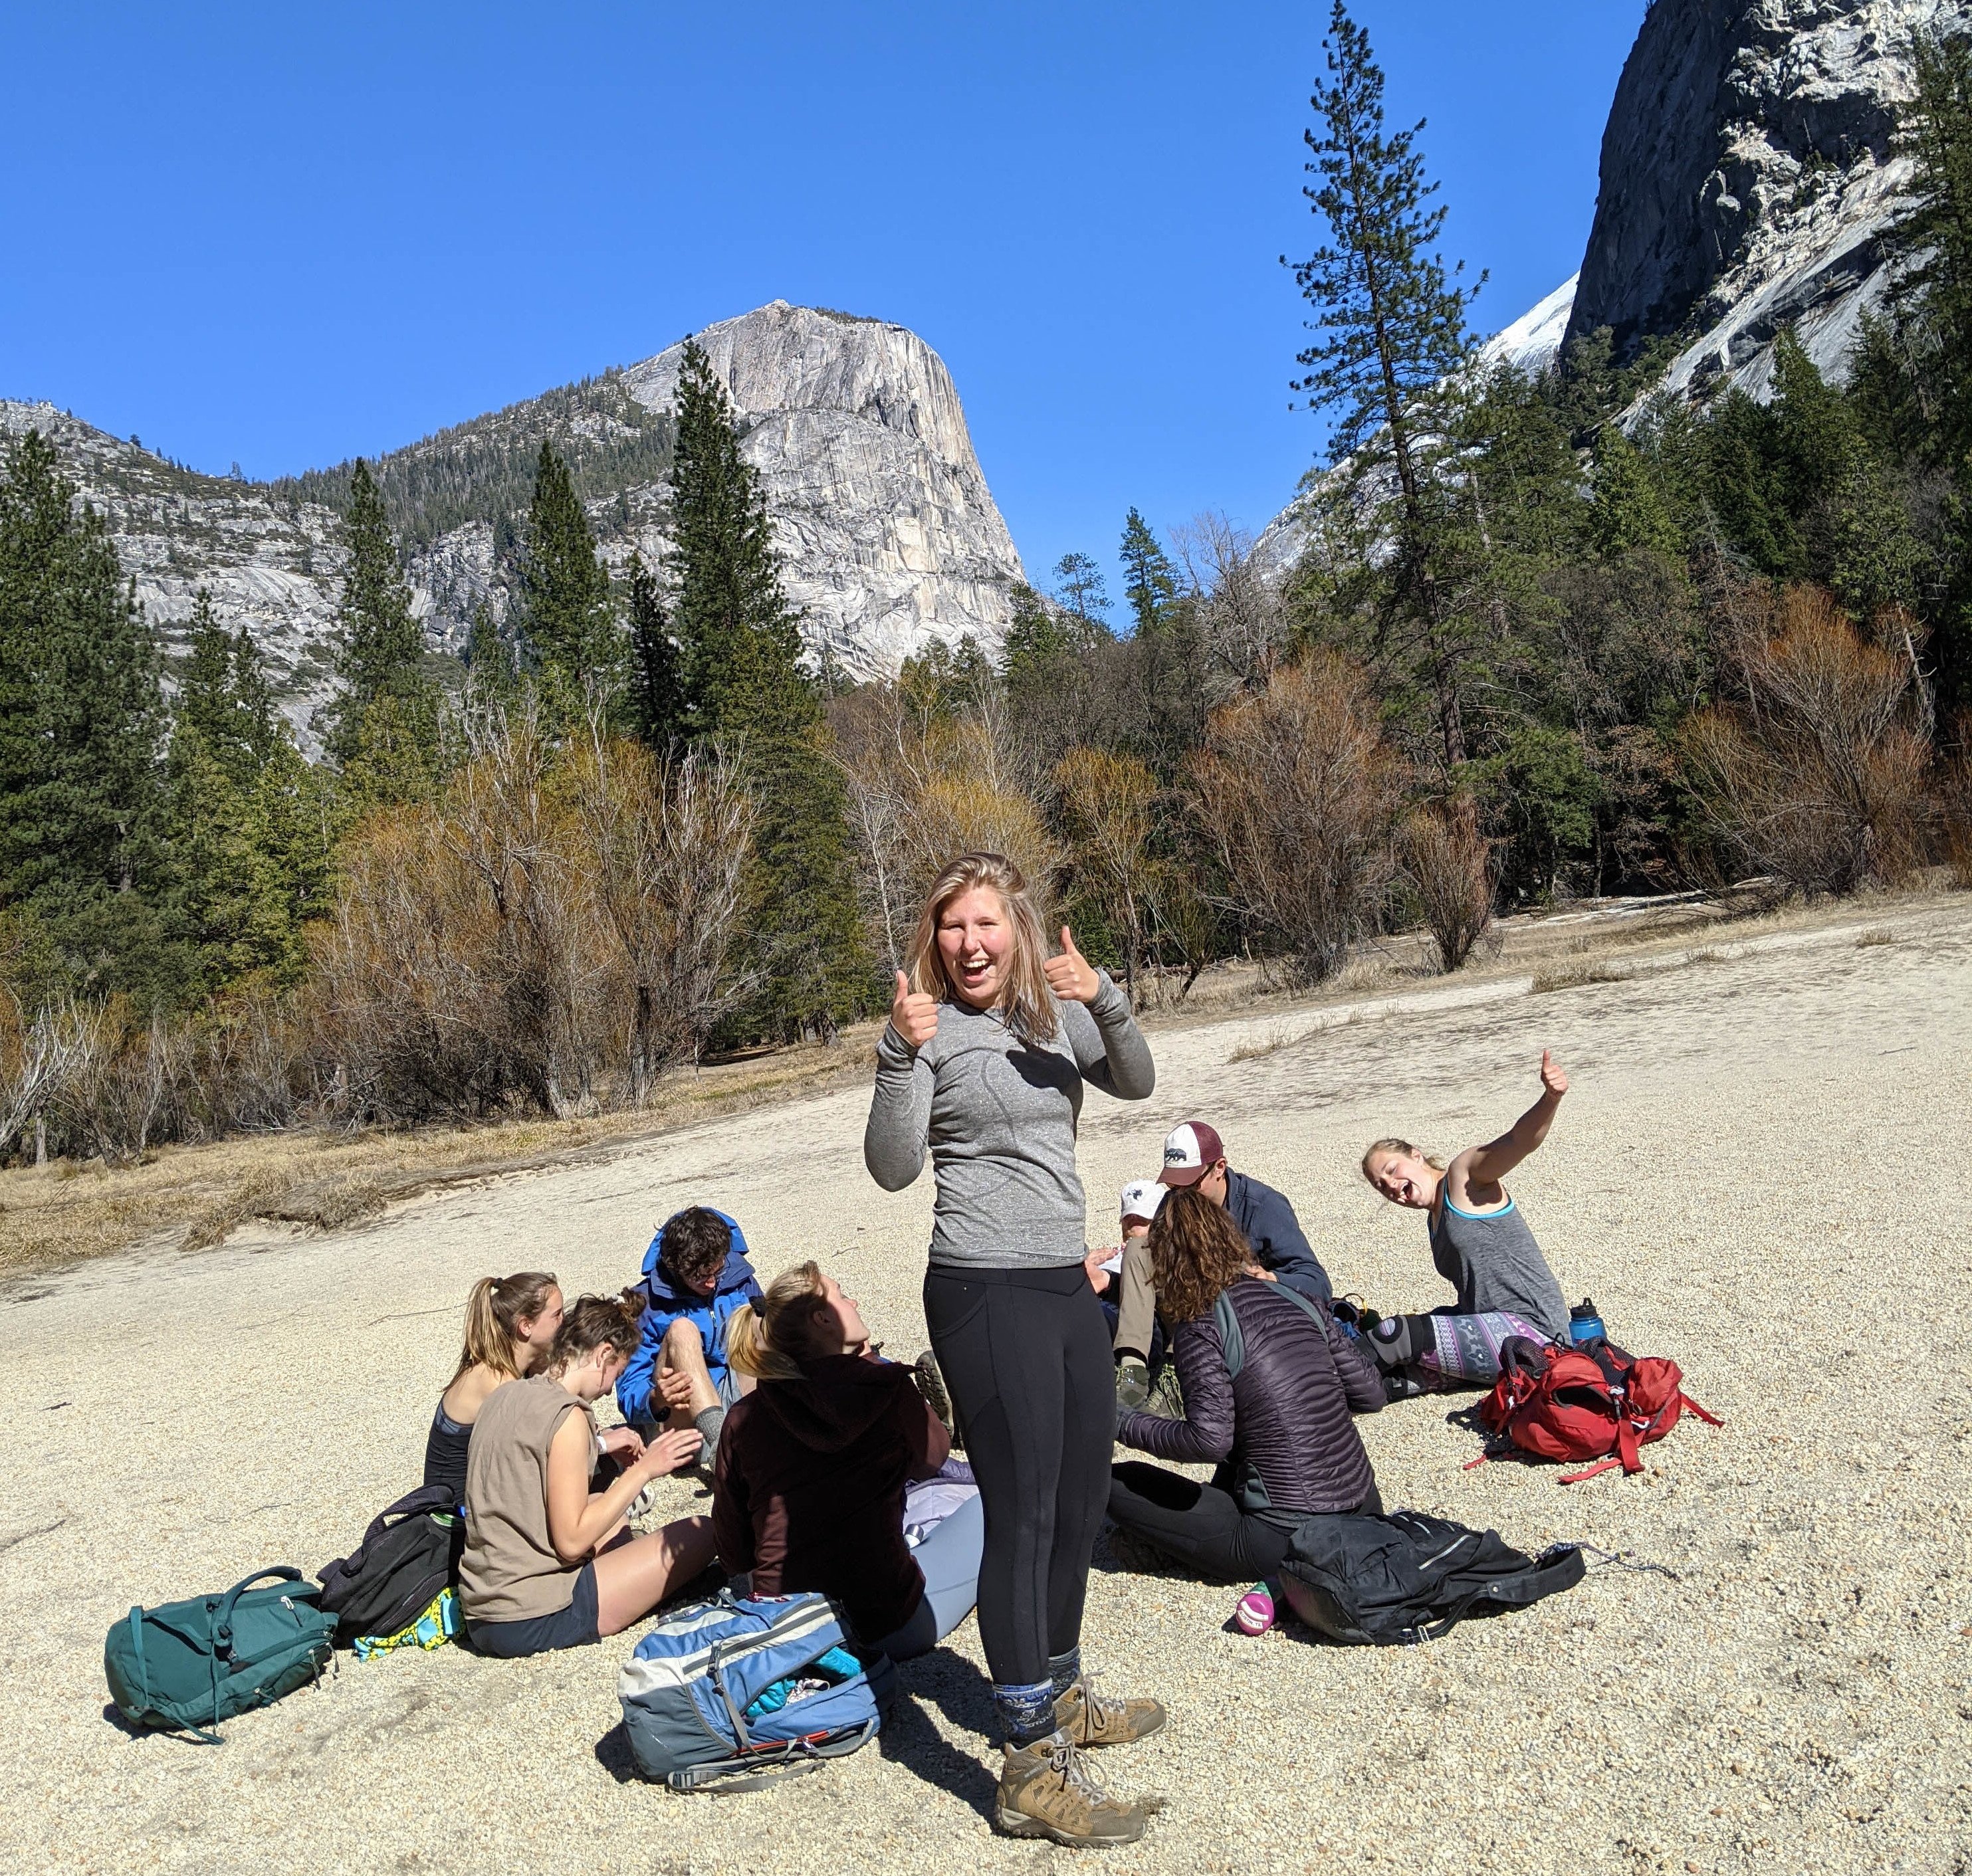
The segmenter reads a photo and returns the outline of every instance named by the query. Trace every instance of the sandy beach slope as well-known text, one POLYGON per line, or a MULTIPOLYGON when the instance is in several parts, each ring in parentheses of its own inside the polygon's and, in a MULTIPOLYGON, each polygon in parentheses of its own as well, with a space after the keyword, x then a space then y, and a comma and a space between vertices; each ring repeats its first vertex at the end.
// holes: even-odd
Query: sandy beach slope
MULTIPOLYGON (((1575 1082, 1552 1138, 1516 1189, 1571 1298, 1588 1291, 1628 1346, 1677 1356, 1723 1431, 1690 1423, 1649 1452, 1647 1473, 1562 1489, 1551 1469, 1461 1466, 1477 1449, 1438 1401, 1414 1401, 1363 1423, 1386 1499, 1496 1528, 1529 1550, 1568 1537, 1660 1564, 1672 1574, 1597 1569, 1577 1591, 1422 1649, 1333 1650, 1285 1631, 1255 1643, 1224 1631, 1233 1594, 1097 1558, 1084 1654, 1108 1682, 1167 1702, 1168 1732, 1099 1765, 1118 1789, 1170 1796, 1147 1839, 1100 1862, 1122 1871, 1951 1871, 1972 1851, 1972 1546, 1964 1519, 1972 1375, 1972 902, 1923 905, 1628 982, 1467 1003, 1451 990, 1358 1022, 1228 1020, 1158 1035, 1159 1094, 1137 1109, 1090 1097, 1081 1158, 1098 1238, 1124 1179, 1154 1170, 1162 1130, 1194 1114, 1218 1125, 1236 1163, 1286 1191, 1339 1285, 1388 1310, 1443 1301, 1418 1219, 1377 1202, 1354 1170, 1366 1140, 1393 1130, 1452 1148, 1502 1126, 1533 1095, 1540 1048, 1553 1047, 1575 1082)), ((339 1237, 242 1236, 205 1252, 126 1254, 8 1285, 0 1395, 0 1650, 8 1693, 0 1862, 19 1871, 949 1871, 1096 1868, 1096 1860, 991 1835, 988 1700, 973 1624, 913 1668, 881 1747, 761 1797, 681 1799, 631 1780, 616 1727, 615 1668, 635 1636, 522 1664, 478 1660, 455 1649, 380 1659, 230 1725, 223 1749, 129 1737, 104 1718, 102 1634, 129 1606, 223 1587, 256 1564, 322 1564, 417 1476, 432 1400, 449 1372, 464 1290, 480 1274, 545 1264, 572 1290, 628 1281, 656 1219, 697 1199, 740 1218, 763 1276, 812 1254, 842 1275, 893 1354, 916 1354, 931 1182, 885 1196, 860 1164, 865 1091, 854 1088, 664 1136, 610 1161, 433 1195, 339 1237)))

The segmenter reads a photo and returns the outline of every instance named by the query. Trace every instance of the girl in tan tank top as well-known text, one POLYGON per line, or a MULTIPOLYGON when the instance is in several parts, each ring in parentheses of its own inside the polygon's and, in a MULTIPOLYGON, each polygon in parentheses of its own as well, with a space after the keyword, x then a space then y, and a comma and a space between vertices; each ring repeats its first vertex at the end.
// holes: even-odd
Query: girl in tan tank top
POLYGON ((489 1653, 524 1653, 612 1635, 637 1620, 713 1561, 714 1545, 708 1518, 684 1518, 641 1538, 630 1535, 625 1516, 646 1483, 690 1462, 701 1444, 695 1429, 670 1432, 625 1448, 623 1471, 602 1492, 589 1489, 597 1444, 590 1405, 614 1385, 637 1345, 638 1309, 629 1300, 583 1296, 569 1307, 543 1371, 496 1388, 478 1412, 469 1451, 466 1483, 467 1540, 460 1567, 461 1604, 475 1639, 490 1624, 489 1653), (585 1613, 574 1624, 553 1621, 574 1606, 585 1613), (524 1633, 498 1634, 509 1624, 528 1624, 524 1633), (511 1648, 494 1645, 504 1639, 527 1644, 511 1648))

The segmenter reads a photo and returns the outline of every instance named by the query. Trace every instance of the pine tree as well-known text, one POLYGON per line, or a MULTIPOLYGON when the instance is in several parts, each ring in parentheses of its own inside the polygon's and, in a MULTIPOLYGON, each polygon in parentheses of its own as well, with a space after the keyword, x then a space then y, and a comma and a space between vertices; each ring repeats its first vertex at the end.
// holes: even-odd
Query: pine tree
POLYGON ((1396 542, 1379 606, 1384 638, 1405 621, 1421 641, 1413 658, 1435 697, 1438 733, 1448 766, 1465 759, 1458 631, 1450 617, 1433 549, 1448 496, 1431 461, 1441 428, 1429 409, 1440 388, 1470 357, 1465 312, 1479 289, 1457 285, 1462 261, 1449 270, 1434 250, 1447 210, 1427 207, 1438 186, 1428 181, 1415 137, 1425 126, 1386 134, 1383 77, 1364 32, 1335 0, 1325 45, 1327 75, 1311 99, 1320 122, 1304 135, 1314 159, 1304 167, 1319 180, 1303 192, 1327 226, 1328 239, 1294 274, 1316 315, 1319 341, 1298 356, 1307 374, 1294 383, 1314 409, 1331 413, 1330 459, 1351 458, 1355 486, 1370 488, 1386 471, 1397 485, 1390 525, 1396 542))
POLYGON ((470 695, 482 702, 501 702, 511 696, 517 684, 518 675, 513 646, 496 625, 484 600, 474 607, 463 657, 470 695))
POLYGON ((1137 508, 1132 507, 1127 514, 1119 554, 1125 574, 1125 596, 1138 635, 1155 635, 1167 622, 1169 613, 1178 595, 1178 582, 1167 556, 1137 508))
POLYGON ((1931 432, 1931 459, 1957 465, 1972 451, 1972 36, 1919 31, 1912 42, 1916 95, 1900 122, 1899 148, 1912 160, 1912 210, 1892 231, 1891 249, 1900 263, 1893 303, 1913 368, 1912 382, 1931 432))
POLYGON ((749 1019, 759 1031, 783 1034, 831 1030, 859 1007, 867 985, 850 869, 842 784, 832 761, 817 689, 802 670, 797 620, 783 596, 764 497, 744 457, 728 397, 702 347, 687 341, 678 381, 669 508, 673 543, 666 563, 674 595, 671 623, 681 647, 690 728, 738 749, 761 809, 749 896, 753 958, 766 985, 749 1019))
POLYGON ((612 697, 622 685, 623 648, 607 569, 599 558, 593 533, 566 464, 545 439, 540 445, 524 539, 521 576, 524 599, 520 638, 529 662, 571 700, 580 699, 586 689, 612 697))
POLYGON ((345 767, 357 759, 363 746, 365 719, 380 698, 393 700, 393 716, 414 725, 416 739, 435 762, 437 738, 437 700, 435 689, 423 673, 424 643, 380 493, 365 462, 358 458, 351 474, 346 526, 350 560, 336 618, 336 668, 343 687, 329 710, 325 745, 333 759, 345 767))
POLYGON ((1092 558, 1078 551, 1066 553, 1054 567, 1055 596, 1062 607, 1089 628, 1090 633, 1107 635, 1110 605, 1102 570, 1092 558))
POLYGON ((1684 542, 1673 511, 1661 492, 1647 463, 1618 423, 1607 424, 1598 441, 1594 465, 1592 534, 1597 550, 1611 559, 1637 550, 1676 556, 1683 552, 1684 542))
POLYGON ((1401 487, 1407 524, 1415 527, 1422 483, 1414 407, 1465 361, 1471 348, 1464 312, 1479 289, 1449 284, 1443 259, 1429 250, 1439 236, 1447 208, 1425 207, 1438 186, 1428 181, 1414 139, 1425 126, 1386 135, 1383 77, 1365 33, 1335 0, 1325 49, 1328 81, 1318 83, 1311 101, 1322 122, 1304 136, 1315 158, 1304 167, 1321 181, 1302 191, 1328 225, 1330 240, 1294 269, 1298 284, 1320 317, 1311 328, 1326 335, 1298 357, 1308 374, 1292 387, 1308 395, 1311 407, 1334 413, 1330 449, 1335 461, 1357 452, 1380 430, 1401 487))
POLYGON ((174 993, 178 967, 157 921, 156 902, 166 880, 165 821, 161 746, 164 716, 158 649, 99 514, 76 504, 74 488, 59 474, 53 447, 31 430, 8 449, 0 480, 0 900, 32 915, 47 930, 78 985, 129 988, 150 997, 174 993))
POLYGON ((691 714, 684 689, 682 657, 661 597, 656 575, 634 553, 629 567, 629 719, 633 734, 652 749, 664 753, 684 734, 691 714))
MULTIPOLYGON (((257 645, 244 625, 230 635, 214 618, 208 595, 201 590, 195 603, 167 764, 175 886, 170 897, 169 925, 191 952, 198 985, 210 993, 253 971, 268 971, 279 983, 297 980, 306 961, 302 922, 322 909, 328 883, 331 825, 322 778, 305 762, 272 708, 271 690, 257 645)), ((364 729, 397 703, 387 694, 373 703, 364 729)), ((345 775, 361 775, 360 759, 345 775)))

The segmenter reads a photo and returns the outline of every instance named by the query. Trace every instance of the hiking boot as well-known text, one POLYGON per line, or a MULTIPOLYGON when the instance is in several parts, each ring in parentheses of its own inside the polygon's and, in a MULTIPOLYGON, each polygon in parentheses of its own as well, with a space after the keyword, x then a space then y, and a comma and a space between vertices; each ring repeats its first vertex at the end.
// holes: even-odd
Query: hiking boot
POLYGON ((1054 1711, 1061 1733, 1080 1748, 1097 1747, 1134 1743, 1163 1728, 1167 1715, 1159 1701, 1147 1698, 1108 1699, 1096 1694, 1089 1676, 1082 1676, 1056 1700, 1054 1711))
POLYGON ((1428 1391, 1417 1378, 1404 1370, 1385 1370, 1382 1378, 1387 1400, 1392 1403, 1421 1396, 1428 1391))
POLYGON ((1150 1378, 1147 1364, 1135 1356, 1125 1356, 1117 1366, 1116 1395, 1118 1406, 1130 1410, 1140 1410, 1145 1407, 1150 1395, 1150 1378))
POLYGON ((1007 1747, 997 1795, 996 1822, 1001 1832, 1018 1838, 1046 1838, 1071 1847, 1120 1845, 1138 1842, 1144 1833, 1146 1809, 1108 1796, 1090 1775, 1081 1754, 1062 1731, 1030 1745, 1007 1747))
POLYGON ((941 1369, 933 1351, 927 1349, 920 1354, 913 1368, 913 1376, 919 1393, 948 1433, 953 1450, 963 1449, 963 1440, 957 1426, 949 1395, 944 1382, 941 1369))

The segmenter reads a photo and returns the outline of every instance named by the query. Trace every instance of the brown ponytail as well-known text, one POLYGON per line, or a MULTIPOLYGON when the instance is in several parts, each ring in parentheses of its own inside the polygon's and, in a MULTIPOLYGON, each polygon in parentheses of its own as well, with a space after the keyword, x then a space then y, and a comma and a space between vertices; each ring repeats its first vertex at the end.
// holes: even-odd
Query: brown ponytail
POLYGON ((726 1346, 728 1362, 737 1372, 763 1381, 801 1379, 800 1361, 812 1351, 815 1318, 827 1303, 824 1274, 812 1260, 782 1273, 769 1285, 760 1303, 743 1304, 726 1321, 726 1346))
POLYGON ((557 1278, 551 1272, 520 1272, 504 1278, 484 1277, 475 1284, 469 1298, 462 1354, 449 1387, 475 1365, 482 1365, 504 1378, 517 1378, 521 1372, 514 1349, 521 1339, 517 1324, 538 1317, 547 1304, 547 1293, 557 1286, 557 1278))
POLYGON ((559 1375, 573 1362, 606 1343, 620 1355, 628 1356, 637 1347, 642 1308, 642 1290, 634 1285, 613 1297, 585 1294, 568 1305, 546 1365, 547 1372, 559 1375))

